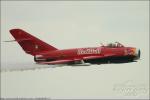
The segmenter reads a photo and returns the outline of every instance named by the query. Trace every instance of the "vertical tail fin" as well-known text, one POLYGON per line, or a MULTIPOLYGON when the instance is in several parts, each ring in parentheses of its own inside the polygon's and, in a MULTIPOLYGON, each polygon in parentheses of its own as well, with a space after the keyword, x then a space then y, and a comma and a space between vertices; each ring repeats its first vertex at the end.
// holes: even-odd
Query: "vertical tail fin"
POLYGON ((52 51, 57 50, 56 48, 50 45, 35 37, 24 31, 20 29, 14 29, 10 30, 10 32, 15 39, 15 42, 16 40, 25 52, 34 56, 35 55, 44 51, 52 51))

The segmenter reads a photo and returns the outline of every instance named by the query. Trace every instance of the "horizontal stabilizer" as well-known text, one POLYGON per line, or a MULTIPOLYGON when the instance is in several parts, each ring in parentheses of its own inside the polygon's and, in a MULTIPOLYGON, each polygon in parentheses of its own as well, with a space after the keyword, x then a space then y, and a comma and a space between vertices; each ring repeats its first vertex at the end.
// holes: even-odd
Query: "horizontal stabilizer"
POLYGON ((17 40, 9 40, 7 41, 2 41, 5 42, 15 42, 17 40))
POLYGON ((13 40, 3 41, 6 42, 19 42, 23 41, 30 40, 32 39, 28 39, 24 38, 26 39, 21 39, 13 40))

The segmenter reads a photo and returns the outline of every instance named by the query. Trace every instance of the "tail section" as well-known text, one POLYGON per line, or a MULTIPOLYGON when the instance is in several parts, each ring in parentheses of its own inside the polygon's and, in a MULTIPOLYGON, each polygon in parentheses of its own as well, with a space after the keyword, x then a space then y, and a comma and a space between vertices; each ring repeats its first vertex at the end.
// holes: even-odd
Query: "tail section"
POLYGON ((24 31, 20 29, 14 29, 10 30, 10 32, 15 39, 15 42, 16 40, 25 52, 34 56, 35 55, 44 51, 52 51, 57 50, 56 48, 50 45, 35 37, 24 31))

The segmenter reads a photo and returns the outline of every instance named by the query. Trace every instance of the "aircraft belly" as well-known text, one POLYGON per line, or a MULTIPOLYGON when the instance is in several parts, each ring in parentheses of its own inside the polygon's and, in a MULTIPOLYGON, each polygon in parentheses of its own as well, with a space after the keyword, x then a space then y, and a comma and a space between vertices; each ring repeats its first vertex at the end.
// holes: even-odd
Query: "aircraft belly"
POLYGON ((84 60, 85 63, 97 64, 106 63, 120 63, 133 62, 135 57, 133 56, 122 56, 118 57, 112 57, 100 58, 94 59, 84 60))

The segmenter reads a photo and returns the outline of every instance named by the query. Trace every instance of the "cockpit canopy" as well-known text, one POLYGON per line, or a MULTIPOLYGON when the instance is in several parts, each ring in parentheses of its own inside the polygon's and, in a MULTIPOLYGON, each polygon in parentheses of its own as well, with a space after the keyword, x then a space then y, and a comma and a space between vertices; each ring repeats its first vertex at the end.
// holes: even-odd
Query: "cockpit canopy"
POLYGON ((117 42, 113 43, 110 43, 106 45, 106 47, 115 48, 120 47, 124 47, 121 43, 117 42))

